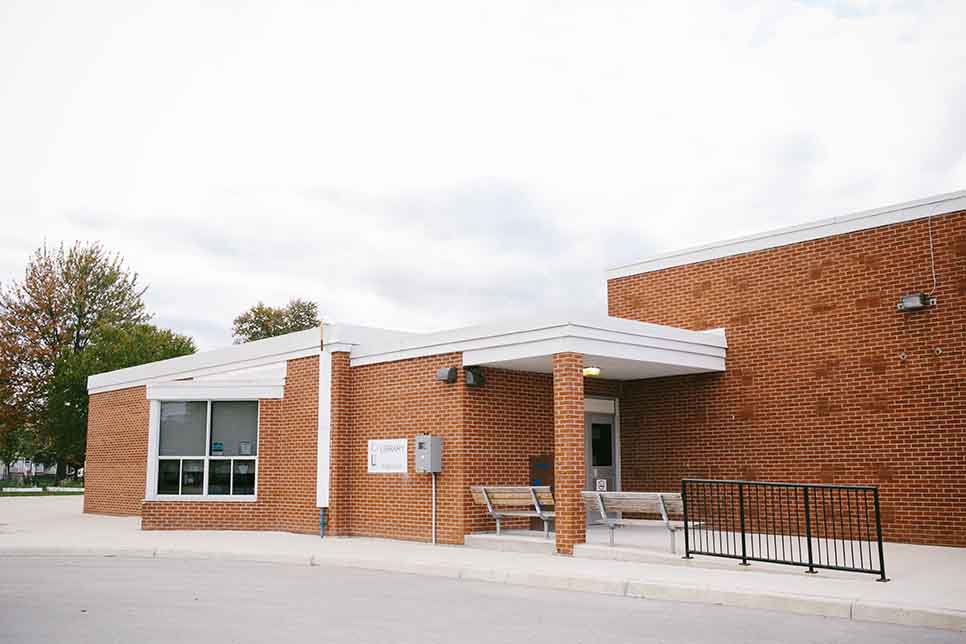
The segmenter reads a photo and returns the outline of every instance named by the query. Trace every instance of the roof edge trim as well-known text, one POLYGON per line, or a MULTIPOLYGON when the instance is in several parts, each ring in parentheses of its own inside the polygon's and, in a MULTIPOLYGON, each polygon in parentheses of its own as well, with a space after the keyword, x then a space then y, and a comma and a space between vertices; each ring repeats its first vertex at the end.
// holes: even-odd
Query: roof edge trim
POLYGON ((646 259, 612 268, 607 271, 608 280, 739 255, 809 241, 940 215, 950 214, 966 210, 966 190, 962 190, 933 196, 911 201, 810 222, 657 255, 646 259))

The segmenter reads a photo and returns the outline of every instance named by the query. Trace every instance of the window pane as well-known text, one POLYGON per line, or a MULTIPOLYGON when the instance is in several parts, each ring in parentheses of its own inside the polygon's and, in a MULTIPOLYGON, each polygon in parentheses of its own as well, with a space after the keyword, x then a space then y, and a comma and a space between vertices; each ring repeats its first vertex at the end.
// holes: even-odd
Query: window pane
POLYGON ((182 475, 181 494, 203 494, 203 484, 204 460, 186 460, 182 460, 182 475))
POLYGON ((174 460, 159 460, 158 469, 157 494, 179 494, 180 460, 174 460))
POLYGON ((257 452, 257 437, 258 403, 254 401, 242 401, 238 402, 212 402, 211 438, 211 455, 222 456, 254 456, 257 452))
POLYGON ((207 416, 207 402, 161 402, 160 440, 159 454, 163 456, 203 456, 205 452, 206 420, 207 416))
POLYGON ((612 427, 610 424, 598 423, 592 423, 591 428, 592 466, 608 467, 613 466, 613 460, 612 427))
POLYGON ((230 494, 231 461, 227 460, 209 460, 208 495, 225 495, 230 494))
POLYGON ((252 495, 255 493, 255 460, 233 460, 233 494, 252 495))

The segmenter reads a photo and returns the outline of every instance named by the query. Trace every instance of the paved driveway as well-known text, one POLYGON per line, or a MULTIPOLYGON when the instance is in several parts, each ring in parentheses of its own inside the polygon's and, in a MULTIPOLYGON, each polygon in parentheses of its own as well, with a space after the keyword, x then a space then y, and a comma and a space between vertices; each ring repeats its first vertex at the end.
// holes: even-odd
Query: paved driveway
POLYGON ((672 603, 340 568, 216 561, 102 558, 0 558, 0 642, 99 642, 319 642, 466 643, 529 642, 687 642, 691 643, 754 642, 874 642, 878 644, 924 642, 962 642, 962 633, 684 603, 672 603))

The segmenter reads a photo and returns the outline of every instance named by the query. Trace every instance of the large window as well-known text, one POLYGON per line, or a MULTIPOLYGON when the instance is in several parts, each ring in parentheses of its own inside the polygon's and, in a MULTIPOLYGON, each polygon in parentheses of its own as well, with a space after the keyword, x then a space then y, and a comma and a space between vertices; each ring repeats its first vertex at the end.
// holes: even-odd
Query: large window
POLYGON ((161 403, 157 488, 158 495, 249 496, 255 495, 257 462, 258 405, 256 401, 165 401, 161 403))

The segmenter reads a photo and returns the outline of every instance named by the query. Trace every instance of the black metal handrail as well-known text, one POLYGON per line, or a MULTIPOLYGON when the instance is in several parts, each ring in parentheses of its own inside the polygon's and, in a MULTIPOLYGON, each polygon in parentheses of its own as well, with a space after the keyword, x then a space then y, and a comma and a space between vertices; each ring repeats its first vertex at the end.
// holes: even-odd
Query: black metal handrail
POLYGON ((838 485, 703 479, 684 479, 681 484, 684 520, 685 558, 701 555, 740 559, 742 566, 754 561, 807 567, 810 574, 824 569, 877 574, 880 582, 886 580, 878 488, 873 486, 838 485))

